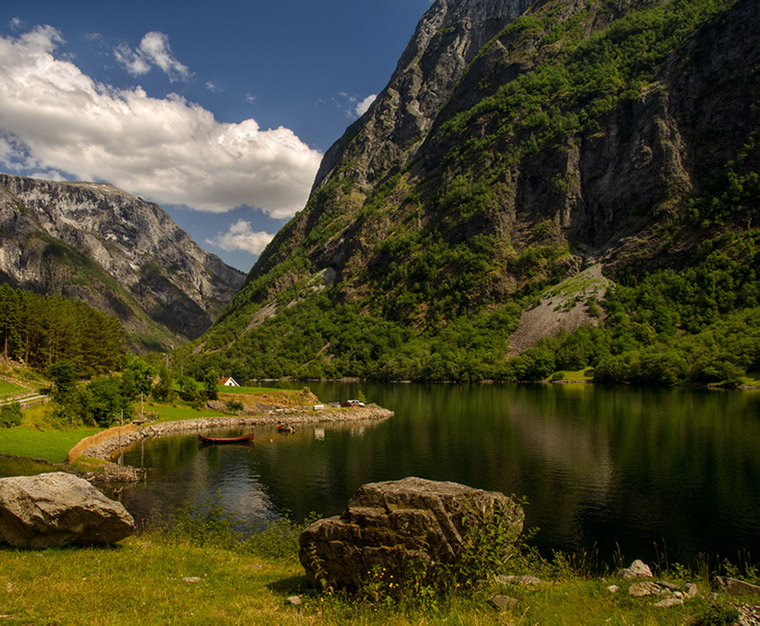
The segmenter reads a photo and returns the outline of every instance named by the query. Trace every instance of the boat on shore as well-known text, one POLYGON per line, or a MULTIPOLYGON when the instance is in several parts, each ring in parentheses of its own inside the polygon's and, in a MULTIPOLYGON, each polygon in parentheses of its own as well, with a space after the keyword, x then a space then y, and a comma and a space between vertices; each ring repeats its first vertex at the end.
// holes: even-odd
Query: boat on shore
POLYGON ((213 444, 238 443, 244 443, 253 441, 255 433, 251 432, 247 434, 235 437, 212 437, 199 434, 199 438, 202 443, 213 444))

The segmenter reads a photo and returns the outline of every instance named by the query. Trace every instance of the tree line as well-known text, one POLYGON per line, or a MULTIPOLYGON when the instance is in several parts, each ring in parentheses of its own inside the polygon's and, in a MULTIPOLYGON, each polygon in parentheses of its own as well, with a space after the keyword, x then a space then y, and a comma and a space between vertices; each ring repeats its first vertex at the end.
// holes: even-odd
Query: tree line
POLYGON ((74 300, 58 295, 52 296, 33 293, 2 284, 0 288, 0 349, 4 358, 24 363, 35 369, 42 371, 59 361, 65 360, 72 364, 78 377, 90 376, 117 369, 125 346, 125 335, 123 327, 117 318, 99 312, 84 302, 74 300))

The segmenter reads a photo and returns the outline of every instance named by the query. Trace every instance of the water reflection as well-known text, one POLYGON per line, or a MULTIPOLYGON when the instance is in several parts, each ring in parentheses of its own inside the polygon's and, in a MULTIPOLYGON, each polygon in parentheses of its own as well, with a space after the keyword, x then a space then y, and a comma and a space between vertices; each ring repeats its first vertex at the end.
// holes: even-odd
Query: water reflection
POLYGON ((300 428, 295 434, 285 435, 261 427, 252 447, 215 446, 200 451, 195 437, 174 437, 153 441, 126 454, 128 463, 156 468, 147 483, 123 492, 124 504, 140 519, 160 515, 183 501, 198 503, 218 492, 225 506, 246 516, 272 519, 286 514, 300 520, 313 510, 323 515, 337 514, 361 483, 414 476, 453 481, 528 497, 527 524, 541 528, 536 540, 543 549, 586 550, 596 545, 603 556, 612 555, 618 542, 625 556, 652 558, 655 542, 673 560, 688 561, 701 552, 733 557, 741 547, 760 554, 760 393, 594 387, 583 385, 493 386, 309 384, 324 402, 354 397, 361 391, 370 399, 396 411, 395 418, 381 423, 325 424, 300 428))

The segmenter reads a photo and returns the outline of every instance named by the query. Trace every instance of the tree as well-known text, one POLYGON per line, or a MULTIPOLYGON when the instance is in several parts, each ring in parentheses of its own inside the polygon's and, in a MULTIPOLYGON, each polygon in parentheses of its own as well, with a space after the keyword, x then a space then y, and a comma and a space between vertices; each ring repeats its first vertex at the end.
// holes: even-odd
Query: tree
POLYGON ((202 394, 205 400, 214 400, 218 399, 217 387, 219 379, 219 375, 217 371, 212 369, 208 371, 203 378, 203 387, 202 394))
POLYGON ((151 393, 154 399, 161 401, 169 401, 173 396, 173 377, 171 372, 164 364, 159 368, 158 381, 152 386, 151 393))

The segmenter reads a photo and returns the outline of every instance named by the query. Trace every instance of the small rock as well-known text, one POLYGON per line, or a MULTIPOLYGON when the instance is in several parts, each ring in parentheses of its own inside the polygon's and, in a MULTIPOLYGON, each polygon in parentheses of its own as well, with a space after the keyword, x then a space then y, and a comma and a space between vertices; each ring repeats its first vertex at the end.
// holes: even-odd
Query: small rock
POLYGON ((733 596, 737 596, 755 594, 760 594, 760 587, 747 582, 732 578, 719 576, 714 579, 715 585, 719 590, 733 596))
POLYGON ((620 588, 616 585, 611 585, 607 587, 608 592, 613 593, 613 594, 618 592, 620 588))
POLYGON ((518 603, 517 599, 504 595, 495 595, 489 598, 489 602, 497 608, 502 610, 506 610, 514 607, 518 603))
POLYGON ((673 591, 673 598, 679 599, 683 599, 685 595, 683 592, 679 591, 675 591, 674 593, 673 591))
POLYGON ((300 597, 296 595, 297 596, 291 596, 287 598, 286 597, 286 602, 294 606, 299 606, 303 603, 300 597))
POLYGON ((629 588, 629 595, 633 597, 646 597, 655 594, 659 595, 660 589, 653 583, 649 582, 633 583, 629 588))
POLYGON ((5 586, 5 590, 7 593, 11 593, 13 589, 13 584, 9 582, 5 586))
POLYGON ((642 578, 646 577, 651 578, 653 577, 651 570, 642 560, 635 560, 629 567, 620 570, 617 575, 626 580, 631 580, 637 578, 642 578))
POLYGON ((670 608, 684 604, 682 599, 673 597, 674 598, 668 598, 664 599, 659 602, 657 602, 654 606, 662 608, 670 608))
POLYGON ((508 576, 502 575, 495 576, 495 581, 499 584, 507 584, 512 583, 528 585, 536 585, 543 584, 543 581, 538 577, 530 575, 516 576, 512 575, 508 576))
POLYGON ((695 598, 699 593, 699 589, 697 585, 692 583, 687 583, 684 588, 685 595, 689 598, 695 598))
POLYGON ((674 592, 679 590, 680 588, 676 585, 672 583, 670 583, 666 581, 656 581, 656 584, 664 588, 674 592))
POLYGON ((201 581, 201 578, 197 577, 185 577, 182 579, 184 582, 191 583, 197 583, 201 581))

